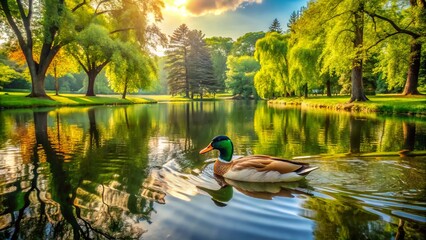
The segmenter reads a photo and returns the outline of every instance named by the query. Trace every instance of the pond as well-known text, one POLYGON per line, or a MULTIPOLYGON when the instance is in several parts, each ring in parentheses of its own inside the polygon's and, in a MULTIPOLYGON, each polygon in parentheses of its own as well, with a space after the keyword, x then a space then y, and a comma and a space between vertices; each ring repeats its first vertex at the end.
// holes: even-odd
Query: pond
POLYGON ((110 239, 114 238, 157 239, 426 239, 426 119, 422 118, 349 114, 287 107, 269 106, 266 102, 244 101, 210 101, 212 102, 164 103, 148 105, 85 107, 30 110, 0 110, 0 239, 110 239), (263 154, 293 159, 320 167, 301 181, 290 183, 247 183, 221 180, 214 176, 212 167, 217 151, 200 156, 199 151, 206 146, 215 135, 227 134, 233 141, 236 155, 263 154))

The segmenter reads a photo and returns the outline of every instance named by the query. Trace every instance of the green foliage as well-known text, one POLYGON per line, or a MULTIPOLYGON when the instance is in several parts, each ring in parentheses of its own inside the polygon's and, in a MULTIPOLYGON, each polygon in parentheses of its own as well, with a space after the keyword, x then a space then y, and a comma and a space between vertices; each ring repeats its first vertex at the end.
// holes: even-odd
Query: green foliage
POLYGON ((192 95, 195 94, 199 94, 202 98, 205 91, 216 93, 220 88, 220 86, 214 75, 213 63, 212 63, 208 49, 204 40, 204 35, 201 31, 195 30, 191 30, 188 35, 188 40, 190 45, 190 49, 187 60, 188 72, 187 71, 191 91, 192 95))
POLYGON ((179 93, 185 92, 187 98, 189 95, 189 81, 187 75, 187 60, 189 48, 189 43, 187 39, 187 36, 190 31, 186 24, 182 24, 175 30, 170 38, 170 42, 166 54, 167 58, 166 63, 166 69, 168 73, 168 82, 169 90, 170 94, 175 95, 179 93))
POLYGON ((214 76, 218 84, 218 91, 225 91, 225 83, 227 66, 226 64, 227 58, 231 51, 233 45, 233 41, 231 38, 217 37, 213 37, 211 38, 206 38, 205 41, 209 49, 210 54, 211 58, 213 64, 214 76))
POLYGON ((25 74, 23 74, 23 70, 19 65, 12 61, 7 58, 6 53, 6 49, 2 48, 4 49, 1 49, 0 58, 0 89, 3 89, 4 87, 9 88, 17 85, 18 82, 21 83, 19 87, 23 87, 20 89, 24 89, 28 87, 28 82, 25 78, 25 74))
POLYGON ((166 69, 168 72, 168 84, 170 93, 173 95, 184 93, 187 98, 193 98, 195 94, 199 94, 202 98, 205 91, 216 93, 220 88, 220 84, 215 78, 213 66, 207 46, 204 39, 204 35, 201 31, 195 30, 190 30, 184 23, 176 29, 171 37, 169 47, 166 52, 167 56, 166 69))
MULTIPOLYGON (((165 70, 165 66, 166 58, 164 57, 157 57, 156 59, 158 67, 158 81, 156 81, 153 83, 152 90, 148 91, 148 93, 155 94, 166 94, 168 93, 167 78, 167 71, 165 70)), ((145 92, 147 91, 143 91, 141 92, 145 92)))
POLYGON ((250 32, 243 35, 244 36, 238 38, 236 42, 234 43, 232 48, 231 53, 234 56, 253 56, 254 54, 256 44, 257 40, 264 37, 266 33, 262 32, 250 32))
POLYGON ((259 72, 255 74, 254 85, 260 97, 265 98, 275 98, 291 91, 291 87, 289 77, 289 64, 287 55, 289 50, 289 35, 283 35, 276 32, 266 33, 264 38, 257 40, 255 56, 259 62, 261 67, 259 72))
POLYGON ((101 25, 97 24, 90 24, 87 28, 82 31, 76 36, 76 40, 75 44, 69 45, 68 50, 77 60, 86 72, 94 66, 98 66, 106 61, 109 61, 117 47, 117 43, 110 37, 109 32, 106 28, 101 25))
POLYGON ((22 75, 9 66, 5 65, 4 66, 1 62, 0 65, 0 89, 2 89, 4 85, 5 85, 11 82, 15 79, 22 78, 22 75))
POLYGON ((158 73, 157 66, 153 59, 146 53, 142 52, 136 45, 129 43, 123 43, 119 45, 120 51, 115 53, 106 75, 109 77, 111 87, 114 91, 122 93, 124 99, 127 93, 136 92, 140 89, 145 89, 151 86, 154 81, 158 79, 158 73))
POLYGON ((407 44, 407 40, 408 36, 400 35, 393 38, 389 39, 386 43, 382 44, 382 47, 378 57, 379 61, 376 66, 374 70, 375 72, 383 74, 383 78, 386 82, 388 86, 388 90, 397 89, 402 89, 404 85, 407 76, 407 72, 409 49, 409 45, 407 44))
POLYGON ((260 66, 254 57, 246 56, 240 56, 240 57, 230 55, 227 61, 228 70, 226 74, 227 78, 226 82, 228 89, 230 89, 234 95, 239 95, 245 98, 256 97, 257 95, 256 91, 253 86, 254 77, 260 66))

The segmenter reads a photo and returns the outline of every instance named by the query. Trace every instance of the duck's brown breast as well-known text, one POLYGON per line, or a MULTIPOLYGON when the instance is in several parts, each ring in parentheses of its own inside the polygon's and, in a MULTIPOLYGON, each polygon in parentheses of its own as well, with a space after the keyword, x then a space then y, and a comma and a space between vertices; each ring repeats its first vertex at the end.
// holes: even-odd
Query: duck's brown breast
POLYGON ((218 160, 216 160, 214 166, 214 173, 218 175, 222 176, 231 168, 232 164, 230 163, 225 163, 218 160))

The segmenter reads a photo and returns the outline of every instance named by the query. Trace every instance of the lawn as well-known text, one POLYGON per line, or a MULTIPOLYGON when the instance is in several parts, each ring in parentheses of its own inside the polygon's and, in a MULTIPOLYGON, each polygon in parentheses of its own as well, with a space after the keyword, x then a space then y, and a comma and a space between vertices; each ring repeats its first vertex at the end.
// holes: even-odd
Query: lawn
POLYGON ((406 96, 395 94, 381 94, 373 96, 367 96, 371 101, 363 102, 358 102, 348 103, 350 96, 335 96, 331 97, 321 96, 317 96, 306 98, 284 98, 268 101, 272 104, 299 105, 303 107, 322 108, 360 112, 374 112, 389 113, 393 114, 397 113, 406 114, 413 114, 426 115, 426 95, 410 96, 406 96))
MULTIPOLYGON (((121 95, 99 95, 95 97, 87 97, 82 94, 61 94, 56 96, 52 93, 47 93, 50 99, 36 98, 29 98, 25 96, 29 94, 28 92, 0 92, 0 108, 22 108, 45 107, 75 106, 98 105, 111 105, 134 104, 146 103, 169 102, 181 102, 194 101, 191 99, 180 96, 162 95, 128 95, 125 99, 121 99, 121 95)), ((233 96, 229 94, 217 94, 215 97, 211 96, 206 97, 202 100, 210 101, 211 100, 227 99, 233 96)), ((196 101, 202 99, 196 98, 196 101)))
POLYGON ((121 99, 121 97, 117 95, 111 96, 105 96, 87 97, 81 94, 63 94, 56 96, 53 94, 49 94, 50 99, 36 98, 30 98, 25 96, 29 93, 7 92, 0 92, 0 108, 20 108, 43 107, 49 107, 72 106, 99 105, 119 105, 124 104, 147 103, 154 103, 156 102, 145 98, 137 97, 129 97, 126 99, 121 99))

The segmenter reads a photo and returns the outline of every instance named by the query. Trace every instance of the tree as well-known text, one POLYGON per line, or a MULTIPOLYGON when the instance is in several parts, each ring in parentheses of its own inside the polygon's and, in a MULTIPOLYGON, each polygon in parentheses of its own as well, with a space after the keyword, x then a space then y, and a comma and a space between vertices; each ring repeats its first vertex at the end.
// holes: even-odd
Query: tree
POLYGON ((114 56, 107 72, 110 82, 110 84, 113 90, 122 93, 122 98, 125 99, 128 92, 136 92, 140 89, 144 89, 152 85, 152 82, 158 79, 158 72, 156 64, 150 56, 146 53, 142 53, 137 45, 129 43, 125 43, 120 46, 120 51, 114 56))
POLYGON ((378 48, 378 55, 377 59, 379 60, 374 69, 374 72, 381 74, 381 77, 386 84, 386 88, 385 90, 393 92, 400 92, 404 89, 404 85, 406 81, 407 73, 407 66, 409 65, 409 61, 410 47, 407 43, 409 36, 400 34, 388 39, 380 45, 380 48, 378 48))
POLYGON ((78 11, 84 4, 79 4, 70 7, 62 0, 49 0, 38 2, 30 1, 25 3, 21 0, 13 1, 7 1, 5 0, 0 2, 1 6, 1 12, 0 24, 4 25, 6 21, 10 27, 9 29, 13 32, 24 55, 30 74, 32 84, 32 88, 29 97, 47 97, 44 87, 45 75, 50 64, 55 56, 61 48, 72 41, 77 26, 84 29, 84 25, 76 15, 78 11), (41 46, 35 50, 34 46, 41 46))
POLYGON ((68 50, 73 54, 88 76, 88 86, 86 96, 95 96, 94 88, 96 77, 111 60, 115 52, 121 49, 119 46, 122 42, 133 42, 138 43, 141 50, 147 51, 148 47, 152 45, 150 41, 160 40, 159 43, 164 43, 164 36, 155 25, 149 25, 148 18, 152 15, 154 18, 154 22, 160 21, 162 18, 161 10, 164 6, 163 1, 145 1, 119 0, 118 2, 104 1, 100 1, 90 16, 92 16, 88 30, 82 31, 77 37, 76 43, 68 50))
POLYGON ((329 0, 318 0, 320 1, 310 3, 304 13, 313 21, 319 22, 324 30, 325 44, 321 55, 322 67, 322 72, 330 72, 342 76, 350 74, 351 84, 351 97, 349 102, 358 101, 367 101, 368 99, 364 93, 363 78, 363 62, 366 56, 366 47, 371 45, 368 41, 371 37, 365 38, 365 29, 367 25, 372 24, 370 21, 366 21, 365 16, 365 9, 376 6, 376 2, 367 2, 363 0, 351 1, 329 0))
POLYGON ((220 88, 216 80, 215 82, 213 66, 208 49, 204 40, 204 34, 198 30, 190 30, 184 23, 176 29, 171 37, 169 48, 166 53, 167 55, 167 61, 166 70, 168 70, 168 84, 172 95, 180 93, 185 93, 185 96, 189 98, 193 98, 195 94, 199 94, 202 99, 204 91, 215 92, 220 88))
POLYGON ((2 63, 0 63, 0 89, 2 89, 4 85, 5 85, 11 82, 15 79, 23 77, 22 76, 22 75, 14 69, 9 66, 5 65, 2 63))
POLYGON ((23 77, 23 73, 22 75, 21 71, 16 64, 8 59, 5 53, 3 53, 3 48, 0 54, 0 89, 4 88, 3 87, 11 82, 16 79, 22 79, 23 77))
POLYGON ((266 33, 262 32, 249 32, 238 38, 236 42, 234 43, 231 51, 231 55, 236 56, 252 56, 254 55, 255 47, 257 40, 264 37, 266 33))
POLYGON ((202 100, 204 91, 211 92, 216 92, 220 87, 215 79, 214 74, 213 66, 208 49, 204 40, 204 35, 201 31, 197 30, 193 30, 188 33, 188 40, 190 48, 187 61, 188 71, 188 77, 190 85, 191 95, 191 99, 195 93, 199 94, 202 100))
POLYGON ((257 95, 256 91, 254 87, 253 80, 256 73, 259 70, 260 66, 254 57, 246 56, 241 56, 239 57, 230 55, 228 58, 227 63, 229 69, 226 74, 227 78, 226 82, 228 88, 232 91, 233 95, 237 95, 246 98, 256 97, 257 95))
POLYGON ((307 83, 311 89, 317 91, 325 86, 327 96, 331 97, 332 85, 333 84, 337 85, 337 78, 334 71, 323 67, 324 63, 322 60, 321 55, 324 50, 326 32, 324 26, 318 21, 312 19, 311 12, 316 9, 309 8, 307 14, 303 14, 306 10, 306 8, 301 8, 301 10, 294 14, 292 18, 290 18, 288 25, 291 30, 289 44, 289 52, 288 56, 290 64, 289 73, 290 81, 297 82, 297 86, 304 86, 305 90, 305 96, 307 96, 307 83))
POLYGON ((218 91, 225 91, 225 83, 227 66, 226 64, 227 58, 231 51, 233 44, 232 38, 216 37, 206 38, 205 41, 209 49, 210 54, 213 65, 214 72, 214 76, 218 85, 218 91))
POLYGON ((183 92, 185 93, 185 97, 189 98, 189 87, 188 68, 187 64, 189 51, 189 44, 188 37, 189 29, 186 24, 182 24, 175 30, 170 38, 170 42, 168 48, 166 52, 167 58, 166 65, 166 69, 168 72, 168 82, 170 93, 173 95, 183 92))
MULTIPOLYGON (((410 36, 411 38, 408 43, 410 46, 410 52, 408 66, 409 64, 403 95, 416 95, 421 93, 417 90, 420 70, 421 66, 421 52, 423 40, 420 40, 426 36, 426 1, 422 0, 410 0, 408 6, 405 1, 397 1, 383 4, 382 8, 378 10, 366 10, 365 12, 372 18, 375 23, 379 21, 388 25, 382 30, 385 34, 385 37, 390 37, 397 34, 404 34, 410 36), (388 30, 393 30, 394 32, 390 34, 388 30)), ((378 28, 375 28, 376 32, 378 28)))
POLYGON ((276 32, 281 34, 283 32, 281 26, 281 25, 277 18, 275 18, 272 23, 270 27, 269 28, 269 32, 276 32))
POLYGON ((86 96, 95 96, 94 88, 96 77, 111 60, 114 53, 118 47, 118 42, 111 38, 108 30, 104 27, 94 23, 79 33, 76 37, 75 43, 71 44, 67 47, 67 51, 73 55, 76 60, 80 65, 88 77, 88 86, 86 96))
POLYGON ((259 72, 257 72, 254 78, 254 85, 260 97, 265 98, 274 98, 290 93, 294 85, 289 82, 289 63, 287 55, 289 50, 289 42, 288 44, 289 35, 283 35, 276 32, 270 32, 263 38, 258 40, 256 44, 256 49, 255 56, 261 65, 259 72))
POLYGON ((67 54, 63 48, 61 48, 55 57, 52 61, 48 69, 47 73, 53 76, 55 81, 55 95, 59 95, 59 78, 62 77, 71 72, 76 72, 79 65, 75 63, 74 59, 67 54))

